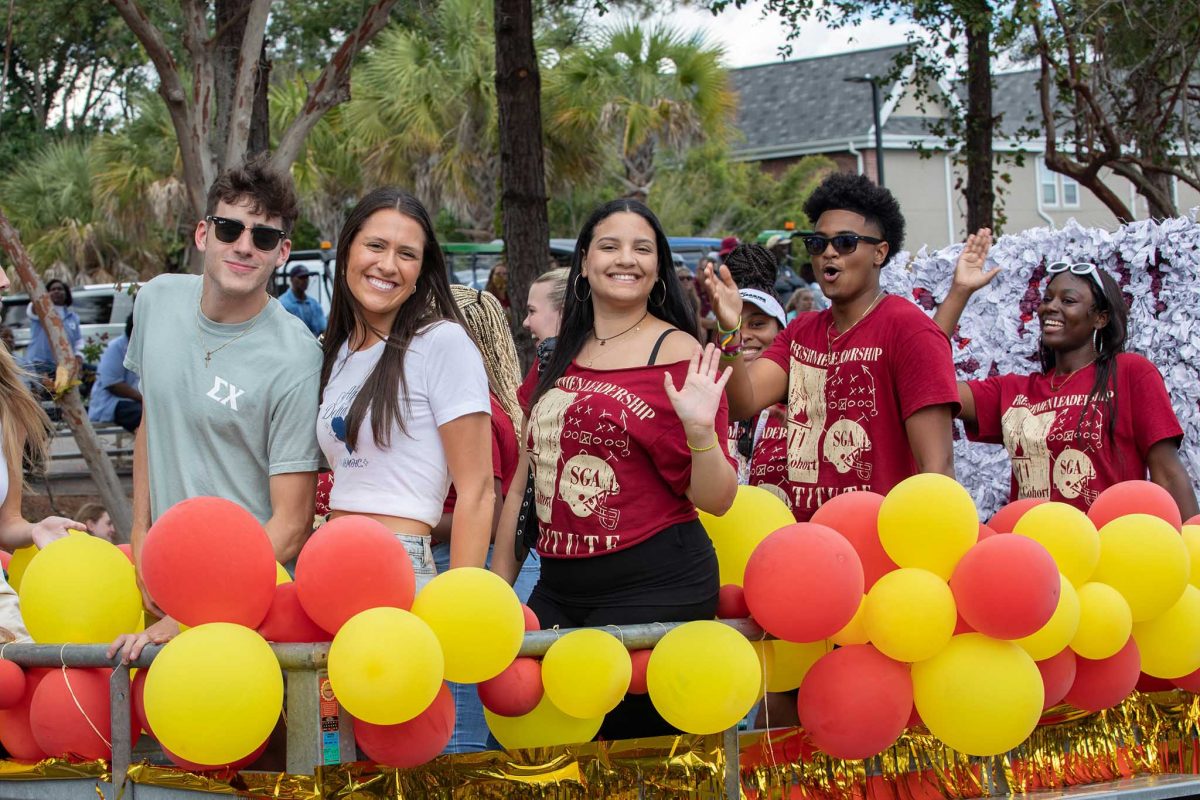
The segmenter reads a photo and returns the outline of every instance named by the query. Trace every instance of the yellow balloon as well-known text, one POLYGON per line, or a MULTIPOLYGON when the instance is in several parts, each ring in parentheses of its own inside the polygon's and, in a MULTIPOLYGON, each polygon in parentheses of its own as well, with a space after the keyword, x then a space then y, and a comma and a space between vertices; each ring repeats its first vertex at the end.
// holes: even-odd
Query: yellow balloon
POLYGON ((931 659, 914 664, 912 670, 915 704, 922 720, 931 732, 951 748, 973 756, 990 756, 1006 752, 1023 742, 1035 728, 1043 710, 1044 690, 1041 675, 1033 659, 1013 642, 996 640, 977 633, 968 633, 954 637, 948 646, 931 659))
POLYGON ((603 721, 603 716, 590 719, 580 719, 566 714, 553 705, 548 696, 544 695, 533 711, 519 717, 507 717, 496 714, 484 707, 484 716, 489 729, 502 746, 507 750, 557 746, 591 741, 597 734, 603 721))
POLYGON ((329 648, 328 669, 330 684, 340 704, 355 717, 378 725, 390 725, 408 721, 422 713, 434 700, 442 685, 444 673, 443 655, 437 637, 426 623, 410 612, 390 607, 379 607, 360 612, 342 625, 329 648))
POLYGON ((699 511, 700 520, 713 543, 718 559, 720 583, 742 585, 746 563, 753 551, 762 540, 778 529, 795 523, 795 518, 787 504, 769 491, 757 486, 737 486, 737 493, 732 506, 721 518, 699 511))
POLYGON ((412 606, 412 613, 424 620, 437 636, 445 659, 445 679, 459 683, 477 683, 491 679, 505 670, 517 657, 525 632, 521 603, 510 585, 496 574, 481 568, 456 568, 436 576, 418 594, 412 606))
POLYGON ((944 579, 925 569, 900 568, 882 576, 869 591, 863 602, 863 624, 870 642, 882 653, 892 659, 911 663, 931 658, 950 643, 957 623, 957 611, 952 591, 944 579))
POLYGON ((1060 571, 1075 587, 1079 587, 1091 578, 1100 557, 1100 541, 1095 526, 1085 513, 1069 505, 1059 502, 1047 502, 1032 507, 1023 514, 1014 527, 1014 533, 1036 540, 1045 547, 1055 561, 1060 571))
POLYGON ((1149 621, 1165 612, 1179 600, 1190 577, 1190 556, 1179 532, 1169 523, 1157 517, 1144 514, 1131 514, 1113 520, 1100 529, 1100 559, 1092 579, 1110 585, 1122 594, 1129 604, 1134 622, 1149 621))
POLYGON ((1075 588, 1067 578, 1060 572, 1060 597, 1054 613, 1049 621, 1035 633, 1014 641, 1036 661, 1041 661, 1056 655, 1069 645, 1079 629, 1081 610, 1079 597, 1075 588))
POLYGON ((542 679, 545 692, 555 706, 568 715, 582 719, 590 719, 603 716, 616 707, 628 690, 632 675, 632 664, 628 652, 616 637, 600 630, 583 629, 570 632, 551 645, 542 661, 542 679))
POLYGON ((759 660, 746 637, 717 621, 692 621, 671 630, 654 647, 647 666, 648 693, 655 707, 668 723, 688 733, 709 734, 726 730, 744 718, 757 700, 759 660))
POLYGON ((855 614, 847 625, 831 637, 830 641, 836 645, 843 646, 868 643, 870 639, 865 626, 865 595, 855 614))
POLYGON ((34 557, 38 552, 38 548, 34 545, 15 549, 6 571, 9 585, 18 593, 25 572, 34 557))
POLYGON ((831 644, 825 640, 808 643, 796 643, 783 640, 768 640, 767 645, 771 653, 766 662, 767 673, 766 692, 783 692, 793 690, 798 688, 809 670, 819 658, 832 650, 831 644))
POLYGON ((1200 590, 1189 584, 1176 604, 1155 619, 1134 624, 1133 633, 1141 658, 1142 670, 1152 676, 1165 679, 1179 678, 1200 669, 1200 590))
POLYGON ((758 687, 757 698, 761 701, 767 689, 766 682, 766 677, 775 673, 775 653, 772 645, 774 640, 752 641, 751 644, 759 660, 758 687))
POLYGON ((906 479, 895 486, 886 496, 880 508, 878 522, 880 541, 889 556, 898 566, 925 569, 948 581, 959 560, 977 542, 979 527, 978 513, 970 494, 952 478, 937 473, 922 473, 906 479))
POLYGON ((68 536, 51 542, 32 559, 25 571, 19 593, 22 616, 31 636, 38 643, 109 643, 119 635, 136 631, 142 612, 142 596, 136 584, 133 565, 117 547, 105 540, 90 536, 68 536))
POLYGON ((230 623, 208 623, 183 632, 164 646, 149 669, 144 689, 144 703, 148 723, 163 746, 184 759, 204 765, 220 765, 236 761, 255 751, 268 737, 279 719, 283 701, 283 681, 280 667, 269 645, 255 631, 230 623))
POLYGON ((276 586, 292 582, 292 577, 281 563, 277 562, 276 586))
POLYGON ((1184 525, 1182 529, 1182 538, 1189 554, 1190 568, 1189 582, 1200 589, 1200 525, 1184 525))
POLYGON ((1077 588, 1080 611, 1079 625, 1068 646, 1078 655, 1093 660, 1101 660, 1116 654, 1125 646, 1132 632, 1133 621, 1128 602, 1116 589, 1103 583, 1089 582, 1077 588))

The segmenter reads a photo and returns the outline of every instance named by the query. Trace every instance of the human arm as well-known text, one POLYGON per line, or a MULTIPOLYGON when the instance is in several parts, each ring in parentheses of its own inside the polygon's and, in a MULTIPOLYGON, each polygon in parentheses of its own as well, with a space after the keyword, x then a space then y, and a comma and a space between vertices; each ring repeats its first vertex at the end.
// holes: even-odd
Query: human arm
POLYGON ((144 408, 142 422, 135 434, 133 460, 133 494, 131 528, 131 550, 134 560, 137 584, 142 594, 144 607, 157 616, 162 616, 162 612, 154 602, 143 584, 141 574, 141 553, 151 522, 151 509, 147 446, 148 429, 146 422, 148 409, 144 408))
MULTIPOLYGON (((432 528, 431 533, 434 540, 440 543, 448 543, 451 539, 454 513, 444 511, 437 524, 432 528)), ((494 479, 493 484, 495 499, 493 510, 493 521, 491 533, 491 537, 494 541, 504 502, 504 496, 500 479, 494 479)))
MULTIPOLYGON (((515 582, 521 565, 517 563, 515 555, 515 543, 518 533, 516 529, 529 477, 529 457, 525 449, 521 448, 516 470, 503 504, 499 520, 497 524, 491 563, 491 570, 502 577, 511 584, 515 582)), ((527 441, 523 432, 521 441, 527 441)))
POLYGON ((1200 513, 1194 490, 1187 472, 1178 455, 1178 442, 1174 439, 1166 439, 1156 443, 1147 451, 1146 459, 1151 481, 1167 490, 1175 501, 1184 520, 1190 519, 1200 513))
POLYGON ((121 381, 108 386, 108 391, 115 396, 140 402, 144 399, 138 390, 128 383, 121 381))
POLYGON ((939 404, 925 407, 911 414, 905 421, 906 435, 919 473, 939 473, 955 478, 952 439, 952 407, 948 404, 939 404))
POLYGON ((956 263, 950 290, 936 311, 933 320, 948 337, 952 336, 964 309, 971 296, 977 291, 990 283, 1000 272, 999 268, 985 270, 986 261, 993 239, 991 229, 982 228, 975 233, 969 235, 956 263))
POLYGON ((297 555, 312 531, 317 479, 315 471, 274 474, 269 477, 269 486, 272 514, 264 526, 273 548, 277 562, 286 563, 297 555))
POLYGON ((96 386, 105 388, 112 394, 118 397, 143 402, 142 394, 135 386, 126 380, 128 370, 124 364, 124 358, 127 351, 127 346, 120 346, 121 338, 108 345, 101 357, 96 376, 96 386))
POLYGON ((668 398, 682 424, 691 456, 691 470, 687 496, 700 510, 719 516, 725 513, 732 504, 737 490, 737 474, 727 459, 715 427, 722 393, 729 378, 730 370, 719 366, 719 350, 710 343, 703 350, 696 344, 683 386, 676 388, 669 372, 664 374, 664 387, 668 398))
POLYGON ((476 412, 457 417, 439 426, 438 430, 449 472, 457 494, 457 499, 450 532, 451 568, 466 566, 485 567, 488 547, 491 536, 496 496, 491 465, 478 458, 478 453, 487 451, 490 434, 489 414, 476 412))
POLYGON ((40 549, 57 539, 67 535, 68 529, 87 530, 83 523, 57 516, 48 517, 36 523, 24 519, 21 508, 22 499, 20 490, 23 482, 20 458, 7 458, 9 489, 0 508, 0 547, 10 551, 33 544, 40 549))
MULTIPOLYGON (((722 365, 730 367, 726 390, 730 416, 735 419, 747 419, 756 415, 762 410, 785 399, 788 387, 787 372, 776 363, 766 358, 759 358, 748 368, 740 354, 732 360, 722 359, 722 365)), ((740 326, 742 308, 742 299, 727 267, 722 265, 719 273, 714 273, 711 265, 705 268, 703 279, 712 302, 714 313, 721 329, 728 331, 740 326)), ((740 332, 735 335, 735 342, 740 342, 740 332)))

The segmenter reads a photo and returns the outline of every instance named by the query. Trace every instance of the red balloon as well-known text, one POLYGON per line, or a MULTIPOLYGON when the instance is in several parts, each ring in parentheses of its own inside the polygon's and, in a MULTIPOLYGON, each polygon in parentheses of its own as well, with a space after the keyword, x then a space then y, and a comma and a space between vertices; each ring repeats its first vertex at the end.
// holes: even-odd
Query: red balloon
POLYGON ((1076 656, 1076 678, 1064 699, 1067 703, 1086 711, 1100 711, 1117 705, 1133 691, 1140 675, 1140 654, 1132 636, 1122 650, 1110 658, 1099 660, 1092 660, 1076 656))
POLYGON ((135 563, 131 544, 125 543, 116 545, 119 550, 124 553, 131 563, 135 563))
POLYGON ((906 729, 925 725, 914 702, 914 705, 906 725, 906 729))
POLYGON ((5 659, 0 659, 0 709, 8 709, 17 705, 24 695, 26 687, 26 678, 25 673, 20 666, 13 662, 5 659))
POLYGON ((1100 492, 1086 513, 1098 529, 1118 517, 1138 513, 1147 514, 1161 518, 1179 530, 1183 523, 1180 511, 1174 499, 1166 489, 1152 482, 1143 480, 1131 480, 1115 484, 1100 492))
POLYGON ((198 497, 182 501, 168 509, 150 528, 141 552, 141 574, 147 590, 162 610, 185 625, 192 626, 213 622, 229 622, 256 629, 266 615, 274 595, 276 564, 272 545, 263 527, 247 510, 228 500, 212 497, 198 497))
POLYGON ((47 753, 41 748, 34 737, 30 722, 30 710, 33 697, 39 684, 52 670, 44 668, 34 668, 27 671, 24 694, 14 706, 0 711, 0 742, 13 760, 36 762, 48 757, 47 753))
POLYGON ((1043 680, 1045 698, 1043 710, 1048 709, 1061 702, 1075 681, 1077 667, 1076 656, 1069 648, 1065 648, 1060 653, 1042 661, 1036 662, 1043 680))
POLYGON ((751 614, 761 627, 778 638, 796 642, 810 642, 828 638, 843 628, 857 612, 864 593, 864 574, 859 556, 848 540, 831 528, 813 523, 797 523, 783 527, 768 536, 754 549, 747 563, 744 582, 745 600, 751 614))
POLYGON ((165 748, 161 748, 165 756, 178 767, 193 773, 216 772, 236 772, 247 767, 258 759, 266 749, 270 740, 269 738, 254 751, 241 759, 225 765, 204 765, 189 761, 178 756, 165 748))
POLYGON ((1180 678, 1174 679, 1170 682, 1176 687, 1192 693, 1200 693, 1200 669, 1180 678))
POLYGON ((541 626, 540 621, 534 611, 527 604, 522 604, 522 612, 524 616, 524 628, 526 632, 531 632, 541 630, 541 626))
POLYGON ((310 643, 331 641, 331 635, 311 620, 301 605, 295 583, 290 582, 275 586, 275 596, 266 617, 258 628, 259 634, 268 641, 277 642, 310 643))
POLYGON ((965 621, 960 612, 957 614, 956 625, 952 635, 956 636, 965 633, 971 633, 977 631, 965 621))
POLYGON ((131 682, 131 686, 132 714, 141 730, 155 739, 145 712, 144 689, 149 669, 139 669, 131 682))
POLYGON ((643 695, 648 694, 647 678, 647 666, 653 649, 629 651, 632 664, 632 675, 630 685, 627 690, 628 694, 643 695))
POLYGON ((997 534, 997 532, 986 524, 980 523, 977 541, 981 541, 997 534))
POLYGON ((532 711, 542 699, 544 692, 541 675, 541 661, 530 657, 518 657, 507 668, 494 678, 482 682, 477 685, 477 690, 481 703, 495 714, 510 717, 522 716, 532 711))
POLYGON ((1155 677, 1143 672, 1140 676, 1135 687, 1137 691, 1145 693, 1164 691, 1173 691, 1177 686, 1170 680, 1155 677))
POLYGON ((7 570, 13 554, 5 550, 0 550, 0 568, 7 570))
POLYGON ((388 766, 406 768, 418 766, 431 760, 443 752, 453 733, 455 724, 455 704, 449 687, 445 683, 428 708, 412 720, 394 725, 377 725, 356 719, 354 725, 356 741, 366 755, 375 763, 388 766))
POLYGON ((1026 537, 1014 536, 994 536, 976 544, 959 561, 949 581, 959 613, 965 622, 979 632, 998 639, 1016 639, 1033 634, 1049 621, 1057 607, 1061 584, 1058 568, 1052 557, 1042 544, 1026 537))
POLYGON ((741 619, 751 616, 746 602, 743 588, 735 584, 727 584, 721 586, 719 590, 717 610, 716 615, 718 619, 741 619))
POLYGON ((988 520, 987 526, 998 533, 1011 533, 1019 520, 1027 510, 1048 501, 1044 499, 1030 498, 1025 498, 1012 501, 1001 508, 988 520))
POLYGON ((1192 517, 1185 521, 1183 525, 1200 525, 1200 514, 1192 517))
MULTIPOLYGON (((111 758, 111 729, 109 686, 112 670, 70 668, 51 671, 39 684, 33 696, 30 711, 30 725, 34 738, 41 749, 51 756, 70 756, 90 760, 111 758)), ((131 742, 136 743, 140 730, 137 719, 130 719, 131 742)))
POLYGON ((377 607, 391 607, 410 610, 415 594, 415 578, 410 559, 404 546, 388 528, 379 522, 364 516, 352 515, 338 518, 323 525, 311 536, 298 557, 295 578, 299 598, 304 610, 315 623, 330 633, 336 633, 345 622, 362 611, 377 607))
POLYGON ((872 646, 864 644, 839 648, 821 657, 806 674, 799 688, 797 706, 800 722, 818 748, 838 758, 859 759, 872 757, 894 744, 907 725, 913 708, 913 686, 908 666, 884 656, 872 646))
POLYGON ((844 536, 858 553, 864 573, 864 591, 869 590, 881 576, 898 568, 885 551, 879 539, 877 521, 879 509, 884 499, 883 495, 868 491, 855 491, 838 495, 822 504, 811 517, 810 522, 831 528, 844 536))

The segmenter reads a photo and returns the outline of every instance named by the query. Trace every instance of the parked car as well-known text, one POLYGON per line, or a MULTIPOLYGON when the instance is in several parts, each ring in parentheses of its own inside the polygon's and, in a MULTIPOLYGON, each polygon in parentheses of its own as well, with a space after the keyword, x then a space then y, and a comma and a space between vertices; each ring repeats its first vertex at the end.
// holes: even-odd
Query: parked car
MULTIPOLYGON (((101 353, 106 342, 123 334, 126 320, 133 311, 133 298, 138 284, 134 283, 118 284, 100 284, 72 287, 72 308, 79 317, 84 347, 99 347, 101 353)), ((30 343, 31 333, 27 311, 30 301, 28 295, 20 294, 2 298, 2 321, 11 328, 14 336, 14 353, 21 354, 30 343)))
POLYGON ((721 239, 712 237, 668 237, 668 242, 671 248, 673 256, 678 256, 687 267, 693 272, 697 270, 699 259, 707 253, 715 253, 720 249, 721 239))

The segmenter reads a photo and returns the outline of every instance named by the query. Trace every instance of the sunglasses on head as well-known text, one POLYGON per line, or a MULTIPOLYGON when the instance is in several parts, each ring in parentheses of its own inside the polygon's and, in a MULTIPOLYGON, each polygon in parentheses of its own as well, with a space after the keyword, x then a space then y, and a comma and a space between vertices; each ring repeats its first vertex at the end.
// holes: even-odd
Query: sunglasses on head
POLYGON ((1094 263, 1084 262, 1071 264, 1073 263, 1062 261, 1048 265, 1047 270, 1048 274, 1052 276, 1068 271, 1072 274, 1078 276, 1088 275, 1102 291, 1104 287, 1100 279, 1098 267, 1094 263))
MULTIPOLYGON (((214 233, 218 241, 228 244, 232 244, 238 240, 247 226, 242 221, 210 215, 205 218, 212 225, 214 233)), ((277 248, 287 235, 286 231, 262 225, 255 225, 250 229, 252 242, 257 249, 268 252, 277 248)))
POLYGON ((840 234, 830 237, 817 234, 809 234, 802 237, 805 246, 808 253, 813 256, 823 253, 831 243, 836 253, 840 255, 847 255, 853 253, 857 248, 859 240, 872 244, 880 244, 884 240, 879 238, 856 234, 840 234))

